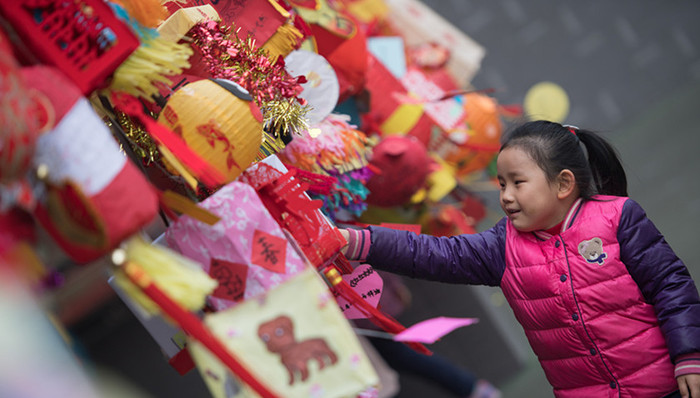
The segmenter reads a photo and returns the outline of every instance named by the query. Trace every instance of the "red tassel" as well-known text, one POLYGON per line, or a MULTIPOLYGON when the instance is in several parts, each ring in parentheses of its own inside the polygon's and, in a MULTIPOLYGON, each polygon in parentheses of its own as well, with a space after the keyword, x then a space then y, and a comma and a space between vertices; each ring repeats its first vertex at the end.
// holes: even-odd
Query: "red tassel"
POLYGON ((336 266, 341 274, 349 274, 353 272, 353 268, 352 266, 345 256, 342 253, 338 255, 334 261, 335 266, 336 266))
MULTIPOLYGON (((361 298, 342 278, 339 271, 333 264, 324 269, 324 274, 330 283, 333 289, 351 303, 365 315, 373 323, 384 330, 393 334, 397 334, 407 329, 391 317, 370 305, 361 298)), ((423 344, 411 342, 404 343, 419 353, 432 356, 432 352, 426 348, 423 344)))

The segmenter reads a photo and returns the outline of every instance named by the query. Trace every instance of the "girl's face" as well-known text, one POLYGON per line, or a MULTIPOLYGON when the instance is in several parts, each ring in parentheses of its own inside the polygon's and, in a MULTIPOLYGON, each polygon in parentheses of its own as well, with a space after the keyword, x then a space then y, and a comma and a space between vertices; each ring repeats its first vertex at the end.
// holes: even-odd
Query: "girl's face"
POLYGON ((557 184, 548 181, 544 172, 527 153, 517 147, 510 147, 505 149, 498 155, 497 164, 497 174, 500 187, 500 205, 517 230, 525 232, 548 229, 558 224, 563 219, 561 209, 562 205, 557 196, 558 191, 557 184))

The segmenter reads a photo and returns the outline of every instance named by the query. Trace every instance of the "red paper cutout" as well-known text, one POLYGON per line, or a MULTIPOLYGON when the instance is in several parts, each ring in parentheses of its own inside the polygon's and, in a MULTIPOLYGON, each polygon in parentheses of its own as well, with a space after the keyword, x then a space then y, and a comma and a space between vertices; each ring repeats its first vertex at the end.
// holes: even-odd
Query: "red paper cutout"
POLYGON ((274 272, 281 273, 285 273, 286 255, 286 249, 287 243, 286 239, 280 238, 257 229, 254 234, 253 243, 253 251, 251 259, 252 263, 260 266, 274 272))
POLYGON ((210 263, 209 274, 219 282, 219 285, 212 294, 213 297, 235 301, 243 301, 246 286, 248 265, 230 262, 223 260, 212 258, 210 263))
POLYGON ((339 231, 328 222, 319 210, 322 204, 321 200, 311 200, 305 192, 308 188, 308 184, 295 178, 296 173, 293 169, 285 174, 264 163, 258 163, 255 167, 247 169, 242 176, 241 181, 249 184, 255 188, 261 200, 274 219, 291 234, 311 264, 318 268, 323 266, 332 261, 344 243, 339 231))

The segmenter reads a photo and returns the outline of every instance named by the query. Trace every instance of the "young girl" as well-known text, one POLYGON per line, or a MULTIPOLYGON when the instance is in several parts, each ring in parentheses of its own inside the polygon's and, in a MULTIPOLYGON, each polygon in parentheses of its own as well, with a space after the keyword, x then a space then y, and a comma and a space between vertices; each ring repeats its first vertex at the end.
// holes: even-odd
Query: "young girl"
POLYGON ((612 147, 593 132, 544 121, 524 123, 509 134, 501 148, 497 161, 501 206, 506 216, 490 229, 478 234, 441 238, 376 227, 365 230, 342 230, 349 243, 345 250, 348 258, 366 262, 380 269, 413 277, 449 283, 482 284, 501 287, 540 362, 556 397, 700 397, 700 297, 689 272, 636 202, 628 198, 625 173, 612 147))

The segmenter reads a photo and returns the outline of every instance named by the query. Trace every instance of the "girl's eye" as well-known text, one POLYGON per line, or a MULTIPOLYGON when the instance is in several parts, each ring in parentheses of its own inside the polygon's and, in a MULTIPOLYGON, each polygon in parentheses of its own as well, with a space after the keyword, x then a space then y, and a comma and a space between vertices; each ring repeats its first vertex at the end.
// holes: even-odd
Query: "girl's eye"
POLYGON ((517 186, 518 185, 524 182, 523 180, 517 180, 514 182, 517 186))

